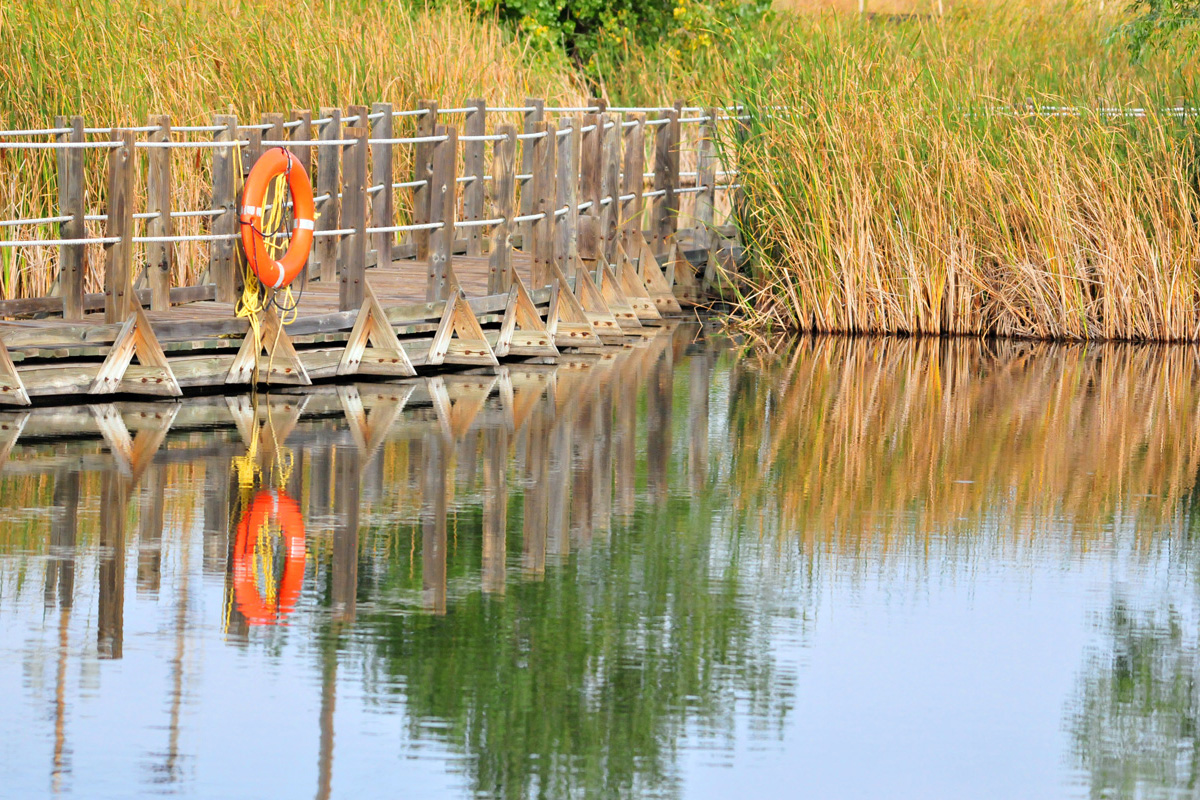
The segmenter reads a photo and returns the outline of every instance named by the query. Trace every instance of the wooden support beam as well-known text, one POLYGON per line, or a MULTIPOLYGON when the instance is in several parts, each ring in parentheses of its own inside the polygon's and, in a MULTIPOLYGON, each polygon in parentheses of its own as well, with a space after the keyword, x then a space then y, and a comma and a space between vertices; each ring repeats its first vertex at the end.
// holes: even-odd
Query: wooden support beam
MULTIPOLYGON (((536 124, 545 120, 544 100, 536 98, 526 98, 524 106, 527 110, 523 113, 523 128, 522 133, 527 135, 536 132, 536 124)), ((518 182, 520 198, 520 216, 530 215, 536 199, 531 190, 533 178, 531 177, 518 182)), ((520 174, 525 175, 533 175, 535 140, 522 139, 522 146, 520 174)), ((521 240, 521 249, 527 252, 531 250, 531 225, 527 221, 517 225, 521 240)))
MULTIPOLYGON (((347 145, 343 152, 344 183, 342 205, 343 220, 341 224, 354 232, 343 238, 342 252, 339 261, 339 308, 344 311, 359 308, 363 301, 367 251, 368 245, 366 204, 368 199, 367 170, 369 128, 364 125, 345 129, 344 137, 355 140, 355 144, 347 145)), ((352 116, 357 115, 361 121, 367 117, 368 111, 365 106, 351 106, 348 113, 352 116)))
POLYGON ((456 286, 452 290, 430 347, 426 365, 438 365, 444 363, 487 366, 496 366, 499 362, 461 289, 456 286))
POLYGON ((257 382, 311 385, 311 380, 279 318, 273 309, 269 309, 261 316, 260 337, 256 343, 253 332, 248 332, 225 378, 225 384, 246 384, 257 382), (266 352, 265 362, 262 356, 266 352))
POLYGON ((555 171, 556 126, 552 123, 540 122, 535 125, 535 132, 546 134, 534 141, 534 152, 532 190, 534 204, 530 213, 543 215, 531 223, 532 246, 532 284, 539 288, 549 284, 549 263, 554 260, 555 198, 556 194, 555 171))
MULTIPOLYGON (((172 150, 168 148, 148 148, 147 152, 148 168, 147 193, 147 211, 158 215, 147 221, 145 229, 149 237, 168 237, 172 235, 171 203, 172 181, 171 156, 172 150)), ((170 242, 151 242, 146 245, 146 271, 151 294, 151 309, 155 311, 167 311, 170 306, 170 289, 174 263, 174 244, 170 242)), ((157 130, 150 132, 148 139, 152 142, 170 142, 171 120, 167 115, 150 116, 149 124, 159 126, 157 130)))
POLYGON ((556 210, 566 208, 567 212, 556 220, 556 236, 555 257, 561 266, 573 266, 578 250, 579 195, 578 191, 582 135, 580 118, 567 118, 560 120, 560 125, 570 131, 567 135, 558 136, 557 145, 557 167, 556 210))
POLYGON ((134 306, 133 311, 122 327, 88 390, 88 394, 111 394, 119 391, 168 396, 180 396, 182 392, 160 344, 140 304, 134 306), (136 357, 141 367, 131 371, 131 362, 136 357))
POLYGON ((672 290, 672 286, 662 272, 651 248, 644 238, 641 231, 637 231, 635 237, 638 254, 638 274, 660 313, 681 313, 682 309, 672 290))
POLYGON ((349 336, 337 370, 337 375, 363 374, 397 376, 411 376, 417 374, 388 320, 387 315, 368 282, 365 287, 365 298, 354 326, 349 336))
POLYGON ((494 350, 498 357, 512 356, 535 356, 554 357, 558 355, 553 336, 547 329, 533 300, 519 274, 514 271, 511 277, 510 292, 501 327, 494 350))
MULTIPOLYGON (((75 240, 86 238, 85 216, 86 210, 83 162, 84 150, 77 148, 56 150, 59 187, 59 215, 71 217, 59 225, 60 238, 75 240)), ((60 245, 59 252, 59 292, 63 299, 63 315, 66 320, 81 320, 84 313, 83 306, 86 244, 60 245)), ((81 142, 85 140, 83 119, 79 116, 56 118, 56 127, 71 127, 71 133, 56 135, 56 140, 62 142, 81 142)))
POLYGON ((714 227, 715 219, 715 191, 717 164, 715 136, 718 112, 716 108, 710 108, 704 113, 708 120, 700 124, 699 139, 697 146, 697 181, 700 191, 696 194, 694 215, 695 227, 695 244, 700 248, 711 251, 717 240, 714 227))
POLYGON ((555 282, 556 289, 547 316, 547 329, 553 337, 557 347, 594 347, 604 345, 584 309, 574 294, 566 277, 557 264, 552 264, 552 278, 555 282))
MULTIPOLYGON (((464 220, 475 220, 484 218, 485 182, 485 141, 465 141, 463 147, 464 177, 469 177, 474 179, 464 185, 463 204, 464 220)), ((477 98, 466 100, 465 106, 472 109, 466 113, 463 132, 469 136, 481 136, 486 134, 486 104, 484 100, 477 98)), ((478 227, 465 228, 467 256, 482 256, 484 236, 483 228, 478 227)))
POLYGON ((574 294, 599 337, 621 337, 621 326, 606 302, 590 271, 581 263, 576 263, 574 294))
POLYGON ((508 290, 507 282, 512 262, 511 257, 512 253, 511 236, 513 227, 510 221, 514 217, 515 197, 515 180, 516 128, 511 125, 497 126, 496 133, 505 136, 504 140, 497 141, 494 148, 492 172, 493 204, 494 216, 505 220, 493 227, 489 265, 488 294, 497 294, 508 290))
MULTIPOLYGON (((394 146, 381 144, 371 146, 371 188, 383 186, 379 190, 370 193, 371 223, 375 228, 389 227, 395 224, 394 190, 392 186, 394 170, 393 166, 394 146)), ((393 106, 389 103, 374 103, 371 108, 372 114, 382 114, 371 122, 371 139, 393 139, 393 106)), ((386 269, 392 266, 392 247, 396 238, 394 233, 380 232, 372 235, 376 266, 386 269)))
POLYGON ((621 204, 621 238, 624 249, 628 252, 634 249, 635 235, 641 233, 644 207, 643 199, 645 163, 644 141, 645 131, 645 113, 633 113, 626 116, 627 120, 635 124, 623 129, 624 147, 622 194, 635 196, 621 204))
POLYGON ((611 313, 623 329, 641 329, 641 325, 638 314, 621 286, 613 268, 602 258, 598 263, 598 270, 599 286, 602 295, 611 313))
POLYGON ((108 186, 107 221, 105 231, 105 237, 119 240, 105 245, 105 321, 111 323, 127 319, 133 311, 132 267, 133 261, 133 210, 136 167, 135 150, 135 136, 132 131, 120 130, 112 133, 113 138, 121 141, 122 145, 109 151, 107 176, 108 186))
MULTIPOLYGON (((235 174, 235 163, 238 157, 237 144, 226 147, 215 147, 212 152, 212 210, 224 212, 212 219, 211 232, 215 235, 229 236, 239 234, 239 218, 236 204, 242 176, 235 174)), ((217 302, 232 303, 236 301, 242 285, 238 274, 236 252, 237 244, 232 238, 212 242, 210 249, 209 276, 215 285, 217 302)), ((237 142, 237 117, 232 115, 216 115, 213 123, 224 127, 214 134, 214 140, 220 142, 237 142)))
POLYGON ((620 179, 621 159, 621 133, 617 118, 613 118, 606 114, 601 114, 601 140, 602 198, 608 198, 609 202, 601 209, 600 252, 604 259, 610 262, 615 260, 618 230, 619 226, 621 185, 620 179))
POLYGON ((642 280, 638 276, 635 268, 627 254, 623 246, 618 246, 617 262, 614 266, 614 273, 621 288, 640 321, 661 320, 661 315, 654 301, 642 280))
MULTIPOLYGON (((340 201, 338 195, 341 190, 340 175, 341 146, 331 144, 317 146, 317 170, 316 197, 324 198, 316 203, 315 240, 310 265, 310 278, 316 278, 328 285, 337 281, 338 263, 338 237, 318 235, 321 233, 340 229, 340 201), (312 274, 314 265, 316 274, 312 274)), ((318 127, 317 139, 328 141, 336 141, 342 138, 341 108, 321 107, 320 118, 324 120, 318 127)))
MULTIPOLYGON (((294 141, 311 141, 312 133, 312 114, 310 110, 302 109, 295 109, 290 113, 291 121, 300 123, 290 128, 289 138, 294 141)), ((312 148, 307 146, 296 146, 287 148, 306 171, 311 181, 313 176, 312 169, 312 148)))
MULTIPOLYGON (((584 116, 580 160, 580 203, 591 203, 580 215, 578 238, 578 255, 584 260, 594 260, 599 255, 601 248, 600 216, 603 207, 601 203, 603 187, 601 115, 589 114, 584 116)), ((574 278, 574 264, 570 263, 565 266, 568 276, 574 278)))
POLYGON ((667 123, 655 127, 655 165, 654 190, 666 193, 656 199, 652 219, 653 248, 655 253, 665 253, 676 231, 678 219, 678 197, 676 193, 679 183, 680 160, 679 155, 679 110, 673 109, 656 115, 658 119, 666 119, 667 123))
POLYGON ((30 405, 30 398, 8 351, 2 339, 0 339, 0 403, 24 406, 30 405))
MULTIPOLYGON (((433 161, 436 144, 429 142, 419 142, 413 146, 414 171, 413 180, 424 182, 413 189, 413 206, 412 219, 414 224, 420 225, 430 223, 431 201, 433 190, 433 161)), ((424 99, 419 101, 418 108, 423 109, 427 112, 417 118, 416 137, 431 137, 435 135, 437 126, 437 102, 424 99)), ((430 258, 431 237, 429 230, 418 230, 412 232, 412 240, 416 247, 416 256, 418 260, 426 260, 430 258)))
POLYGON ((426 299, 431 301, 446 299, 457 286, 452 267, 457 181, 457 130, 453 127, 438 125, 435 136, 445 136, 445 140, 436 143, 431 176, 430 212, 429 224, 441 223, 440 227, 430 232, 430 247, 426 299))

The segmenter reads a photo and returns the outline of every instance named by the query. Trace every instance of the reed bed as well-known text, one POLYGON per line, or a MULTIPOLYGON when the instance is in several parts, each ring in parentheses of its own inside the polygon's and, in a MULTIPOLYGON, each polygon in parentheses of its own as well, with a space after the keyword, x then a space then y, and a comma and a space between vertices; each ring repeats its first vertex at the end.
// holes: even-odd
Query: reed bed
MULTIPOLYGON (((1123 49, 1105 40, 1119 18, 1096 7, 1055 0, 1028 0, 1009 4, 959 3, 948 5, 945 17, 894 18, 825 13, 782 16, 753 32, 728 31, 728 45, 698 57, 707 67, 689 74, 669 52, 640 54, 646 64, 663 59, 686 94, 749 102, 754 117, 745 138, 724 143, 737 154, 746 201, 740 224, 755 259, 737 301, 747 326, 826 332, 1003 335, 1059 339, 1196 340, 1200 335, 1200 192, 1200 121, 1157 110, 1200 105, 1194 57, 1169 52, 1144 65, 1132 65, 1123 49), (1094 111, 1111 108, 1147 108, 1146 116, 1120 117, 1094 111), (1049 108, 1083 109, 1063 116, 1049 108)), ((630 71, 624 90, 634 95, 661 90, 630 71)))
MULTIPOLYGON (((535 50, 490 19, 453 3, 429 7, 361 0, 332 3, 276 3, 263 0, 162 0, 155 2, 88 0, 48 3, 37 0, 9 0, 0 4, 0 128, 46 128, 60 115, 82 114, 88 127, 145 125, 150 114, 170 114, 174 125, 209 124, 214 113, 234 113, 243 121, 259 122, 263 113, 388 101, 398 108, 413 108, 421 97, 456 103, 468 97, 486 97, 490 103, 519 105, 529 95, 562 105, 578 105, 587 94, 565 56, 535 50)), ((0 219, 26 219, 54 215, 57 203, 55 156, 52 151, 0 151, 0 219)), ((0 296, 44 296, 55 281, 54 249, 0 249, 0 296)), ((187 151, 174 156, 177 201, 186 209, 206 209, 210 203, 209 153, 187 151)), ((177 243, 175 285, 193 284, 207 261, 207 244, 177 243)), ((103 213, 103 152, 85 151, 89 213, 103 213)), ((4 238, 56 238, 57 225, 0 228, 4 238)), ((99 291, 101 277, 99 248, 90 248, 88 291, 99 291)), ((180 234, 205 233, 199 220, 181 220, 180 234)), ((396 136, 411 134, 412 122, 398 119, 396 136)), ((99 225, 88 234, 102 235, 99 225)))

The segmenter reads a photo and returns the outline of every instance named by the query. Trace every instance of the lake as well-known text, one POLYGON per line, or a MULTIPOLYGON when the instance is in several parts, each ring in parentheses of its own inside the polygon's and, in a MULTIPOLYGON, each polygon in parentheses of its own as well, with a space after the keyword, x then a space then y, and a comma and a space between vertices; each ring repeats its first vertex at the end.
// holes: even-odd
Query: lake
POLYGON ((45 408, 0 417, 0 797, 176 795, 207 797, 818 797, 1193 798, 1200 771, 1200 550, 1200 352, 1196 348, 1074 345, 982 340, 805 338, 756 343, 679 324, 617 349, 475 374, 228 398, 45 408))

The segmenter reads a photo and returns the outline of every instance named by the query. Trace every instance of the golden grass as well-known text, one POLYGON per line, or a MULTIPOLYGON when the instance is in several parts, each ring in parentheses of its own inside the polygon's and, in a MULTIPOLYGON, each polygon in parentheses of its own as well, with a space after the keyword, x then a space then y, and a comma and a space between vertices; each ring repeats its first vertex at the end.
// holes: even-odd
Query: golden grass
MULTIPOLYGON (((420 97, 436 99, 445 107, 469 97, 485 97, 490 104, 520 104, 526 96, 544 97, 550 102, 574 106, 587 94, 566 59, 534 51, 492 21, 452 4, 425 9, 394 2, 279 3, 266 0, 166 0, 154 2, 88 0, 48 3, 35 0, 0 2, 0 128, 40 128, 52 125, 56 114, 82 114, 88 126, 145 124, 150 114, 171 114, 174 124, 205 124, 214 113, 235 113, 243 120, 257 122, 265 112, 384 102, 411 109, 420 97)), ((52 152, 0 152, 0 218, 32 218, 55 214, 55 164, 52 152)), ((54 279, 55 252, 48 249, 14 251, 0 248, 0 292, 4 297, 45 294, 54 279)), ((178 208, 204 209, 209 203, 208 152, 175 154, 178 208)), ((193 282, 207 258, 207 245, 178 245, 176 285, 193 282)), ((89 213, 103 213, 103 155, 89 150, 87 161, 89 213)), ((0 229, 0 237, 56 238, 57 225, 0 229)), ((93 247, 89 290, 98 290, 100 252, 93 247)), ((179 233, 200 233, 200 221, 183 224, 179 233)), ((412 129, 408 120, 398 130, 412 129)))
POLYGON ((1012 110, 1040 106, 1160 108, 1198 103, 1192 73, 1167 58, 1144 67, 1131 66, 1123 53, 1102 44, 1111 20, 1097 18, 1095 8, 1052 2, 956 11, 943 20, 889 24, 797 18, 777 40, 781 52, 769 71, 750 80, 759 112, 749 144, 739 151, 748 200, 744 226, 756 254, 754 271, 742 305, 750 322, 814 331, 992 334, 1069 339, 1193 340, 1200 338, 1200 200, 1195 179, 1200 139, 1195 121, 1155 113, 1146 118, 1013 116, 1012 110))

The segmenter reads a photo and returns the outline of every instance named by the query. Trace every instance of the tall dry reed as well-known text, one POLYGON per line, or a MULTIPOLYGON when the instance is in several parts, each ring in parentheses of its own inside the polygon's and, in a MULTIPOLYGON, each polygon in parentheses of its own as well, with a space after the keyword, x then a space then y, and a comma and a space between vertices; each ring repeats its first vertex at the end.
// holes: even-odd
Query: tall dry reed
MULTIPOLYGON (((37 0, 10 0, 0 3, 0 129, 48 127, 57 115, 82 114, 88 126, 145 124, 150 114, 170 114, 175 124, 205 124, 216 113, 236 113, 240 120, 258 122, 264 113, 387 101, 399 108, 413 108, 420 97, 455 106, 468 97, 486 97, 489 103, 519 105, 526 96, 544 97, 555 104, 576 105, 586 94, 566 58, 534 50, 493 21, 451 3, 428 8, 393 2, 280 3, 267 0, 169 0, 147 3, 134 0, 82 0, 48 3, 37 0)), ((35 218, 54 214, 56 206, 56 159, 50 151, 0 151, 0 219, 35 218)), ((45 295, 54 280, 55 251, 44 249, 0 250, 0 296, 45 295)), ((209 204, 208 152, 191 151, 174 154, 178 209, 201 209, 209 204)), ((104 157, 100 151, 85 151, 89 213, 103 213, 104 157)), ((192 283, 207 260, 207 245, 178 244, 176 284, 192 283)), ((0 229, 4 238, 56 238, 56 224, 0 229)), ((99 249, 90 247, 89 291, 99 289, 99 249)), ((179 223, 179 233, 200 233, 203 222, 192 220, 179 223)), ((412 129, 406 119, 396 135, 412 129)))

